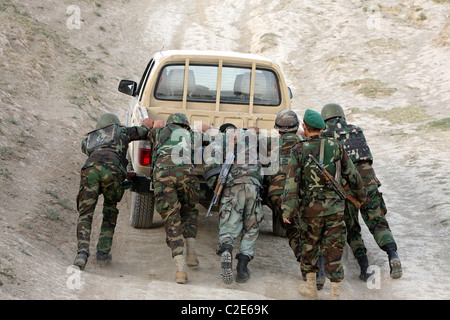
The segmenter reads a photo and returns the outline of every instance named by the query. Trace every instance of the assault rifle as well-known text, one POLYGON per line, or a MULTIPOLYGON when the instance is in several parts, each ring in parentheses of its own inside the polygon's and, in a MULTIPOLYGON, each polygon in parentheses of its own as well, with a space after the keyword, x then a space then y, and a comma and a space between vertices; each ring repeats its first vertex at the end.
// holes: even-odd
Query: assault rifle
POLYGON ((210 212, 212 208, 216 203, 222 192, 224 184, 226 183, 227 177, 230 170, 234 162, 235 157, 233 152, 228 152, 226 156, 226 159, 219 174, 214 192, 214 195, 211 202, 208 210, 205 217, 212 216, 210 212))
POLYGON ((331 186, 336 192, 340 197, 343 200, 347 199, 348 200, 359 210, 361 206, 361 202, 360 202, 352 195, 348 193, 347 192, 343 186, 337 181, 335 179, 323 166, 321 166, 319 162, 310 153, 309 157, 316 165, 320 174, 324 178, 326 182, 330 184, 331 186))

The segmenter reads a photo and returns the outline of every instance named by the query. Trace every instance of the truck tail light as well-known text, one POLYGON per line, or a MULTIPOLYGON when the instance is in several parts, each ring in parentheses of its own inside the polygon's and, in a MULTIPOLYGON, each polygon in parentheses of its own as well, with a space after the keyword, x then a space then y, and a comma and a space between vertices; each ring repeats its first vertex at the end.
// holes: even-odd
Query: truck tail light
POLYGON ((142 166, 147 166, 147 167, 151 166, 151 157, 152 153, 151 144, 147 141, 140 141, 139 146, 138 154, 139 160, 139 164, 142 166))

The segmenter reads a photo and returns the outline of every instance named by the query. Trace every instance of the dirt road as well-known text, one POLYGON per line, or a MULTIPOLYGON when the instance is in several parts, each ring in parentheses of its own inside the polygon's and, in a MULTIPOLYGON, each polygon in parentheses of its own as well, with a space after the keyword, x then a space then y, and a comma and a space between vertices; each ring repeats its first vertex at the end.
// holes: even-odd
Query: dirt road
MULTIPOLYGON (((205 218, 203 208, 199 222, 198 251, 200 267, 188 270, 189 282, 182 286, 174 282, 175 269, 162 227, 144 230, 129 227, 130 193, 120 204, 120 214, 112 251, 113 261, 110 267, 100 268, 91 260, 81 274, 70 267, 76 251, 75 224, 77 216, 74 200, 78 189, 79 171, 84 161, 79 145, 84 133, 91 130, 96 116, 105 111, 115 112, 124 120, 130 100, 117 92, 118 80, 124 78, 138 81, 152 53, 164 49, 195 49, 228 50, 257 53, 270 57, 281 65, 294 92, 293 107, 301 117, 306 108, 320 109, 327 102, 338 102, 348 111, 348 120, 364 129, 375 159, 374 164, 388 208, 388 220, 398 245, 404 273, 400 280, 392 280, 389 276, 386 254, 378 248, 363 224, 363 236, 369 251, 369 260, 379 277, 367 284, 359 281, 357 264, 347 246, 344 255, 345 278, 342 289, 341 299, 450 299, 449 262, 450 188, 445 169, 450 167, 448 125, 450 83, 449 4, 436 1, 299 1, 273 0, 225 1, 207 0, 162 2, 153 0, 107 1, 48 1, 39 5, 31 1, 5 1, 0 10, 1 103, 0 118, 1 192, 0 299, 304 299, 297 293, 300 271, 286 240, 271 234, 271 214, 267 212, 256 247, 256 258, 249 264, 252 274, 249 283, 224 287, 219 280, 219 260, 215 253, 217 241, 217 217, 205 218), (80 28, 70 29, 66 22, 74 13, 68 9, 73 4, 80 9, 80 28)), ((98 208, 94 223, 93 252, 98 233, 100 218, 98 208)), ((327 299, 330 287, 328 281, 318 298, 327 299)))

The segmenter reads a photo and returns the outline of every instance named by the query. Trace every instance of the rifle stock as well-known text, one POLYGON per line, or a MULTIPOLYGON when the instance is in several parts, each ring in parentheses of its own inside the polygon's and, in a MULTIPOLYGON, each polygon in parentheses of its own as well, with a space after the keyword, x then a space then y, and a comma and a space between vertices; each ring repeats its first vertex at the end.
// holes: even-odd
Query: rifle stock
POLYGON ((352 204, 354 206, 359 210, 361 208, 362 204, 361 202, 356 199, 357 198, 352 195, 347 193, 346 196, 346 197, 352 204))
POLYGON ((216 203, 218 199, 221 194, 229 172, 234 162, 234 153, 230 152, 226 155, 226 160, 222 167, 221 171, 220 171, 216 186, 214 191, 214 195, 211 202, 205 217, 212 216, 211 211, 212 208, 216 203))

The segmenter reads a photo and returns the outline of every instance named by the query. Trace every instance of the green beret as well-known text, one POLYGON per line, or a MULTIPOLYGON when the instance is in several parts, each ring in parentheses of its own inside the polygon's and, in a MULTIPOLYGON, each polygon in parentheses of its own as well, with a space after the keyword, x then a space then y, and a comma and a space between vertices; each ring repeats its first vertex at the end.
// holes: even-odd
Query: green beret
POLYGON ((312 127, 319 129, 324 129, 326 126, 324 121, 320 113, 317 112, 309 109, 308 108, 305 112, 303 120, 304 122, 312 127))

